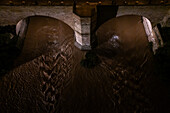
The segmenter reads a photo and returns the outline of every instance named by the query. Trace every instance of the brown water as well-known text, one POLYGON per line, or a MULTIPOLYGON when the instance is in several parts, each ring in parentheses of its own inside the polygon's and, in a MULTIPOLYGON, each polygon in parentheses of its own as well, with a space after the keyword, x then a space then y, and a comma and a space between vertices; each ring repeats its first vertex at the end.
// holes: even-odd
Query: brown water
POLYGON ((166 95, 166 91, 160 80, 159 81, 153 73, 154 71, 152 53, 149 48, 147 38, 144 31, 143 25, 141 22, 141 17, 137 16, 125 16, 123 17, 115 18, 102 25, 96 32, 98 39, 99 46, 92 51, 100 58, 101 63, 93 68, 85 68, 80 63, 84 58, 86 51, 81 51, 74 46, 74 34, 72 29, 64 23, 54 19, 42 17, 32 17, 30 23, 22 52, 20 56, 16 59, 15 64, 17 67, 4 76, 0 81, 0 112, 3 113, 7 112, 11 113, 15 112, 20 113, 168 113, 167 110, 168 100, 166 95), (161 96, 163 92, 164 97, 161 96))

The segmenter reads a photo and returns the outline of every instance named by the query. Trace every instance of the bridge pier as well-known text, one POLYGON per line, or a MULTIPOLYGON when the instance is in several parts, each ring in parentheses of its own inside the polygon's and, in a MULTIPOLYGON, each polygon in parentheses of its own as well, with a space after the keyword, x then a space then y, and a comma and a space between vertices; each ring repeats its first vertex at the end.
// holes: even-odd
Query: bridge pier
POLYGON ((95 41, 95 34, 94 36, 96 26, 97 14, 95 11, 95 9, 93 8, 89 10, 89 9, 87 10, 86 8, 82 9, 84 8, 79 9, 77 8, 75 12, 74 10, 74 25, 75 39, 75 43, 74 43, 76 47, 77 47, 81 50, 91 50, 93 46, 93 44, 95 41))
POLYGON ((95 37, 95 30, 101 25, 105 22, 114 17, 117 17, 127 15, 138 15, 143 16, 147 18, 151 21, 152 26, 154 26, 158 24, 159 23, 164 26, 168 27, 170 26, 169 21, 170 10, 170 6, 125 6, 121 6, 117 7, 111 6, 98 6, 96 11, 96 5, 92 4, 93 5, 86 5, 79 6, 81 5, 76 5, 75 1, 73 6, 11 6, 13 7, 4 5, 0 6, 0 24, 1 26, 8 25, 16 25, 19 21, 29 17, 32 16, 44 16, 53 18, 61 21, 69 26, 74 31, 75 35, 75 46, 79 48, 81 50, 88 50, 92 49, 93 46, 96 38, 95 37), (97 21, 97 26, 96 24, 97 21))

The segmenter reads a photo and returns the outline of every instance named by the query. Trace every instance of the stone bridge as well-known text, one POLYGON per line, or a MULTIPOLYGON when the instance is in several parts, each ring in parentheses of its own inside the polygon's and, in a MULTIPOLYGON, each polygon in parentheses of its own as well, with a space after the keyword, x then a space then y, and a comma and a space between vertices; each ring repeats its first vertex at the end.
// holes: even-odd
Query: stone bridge
MULTIPOLYGON (((75 45, 82 50, 90 50, 92 47, 92 45, 95 40, 94 35, 97 28, 97 22, 101 17, 98 16, 102 16, 103 19, 106 16, 98 15, 98 8, 93 6, 94 7, 90 9, 90 16, 89 14, 85 15, 82 13, 82 15, 75 12, 77 11, 73 10, 73 6, 0 6, 0 25, 17 25, 18 21, 20 23, 18 27, 17 32, 18 34, 19 30, 23 35, 27 27, 23 28, 22 25, 26 25, 25 21, 20 22, 22 21, 21 20, 28 18, 26 17, 35 16, 45 16, 54 18, 59 20, 63 22, 69 26, 74 30, 75 34, 75 45)), ((115 17, 127 15, 136 15, 143 16, 147 18, 151 21, 152 25, 153 26, 154 26, 159 23, 163 26, 165 26, 170 27, 170 6, 119 6, 115 12, 115 13, 110 12, 110 13, 105 12, 110 15, 115 15, 110 18, 105 19, 100 25, 112 18, 115 17)), ((114 5, 113 8, 115 7, 114 5)))

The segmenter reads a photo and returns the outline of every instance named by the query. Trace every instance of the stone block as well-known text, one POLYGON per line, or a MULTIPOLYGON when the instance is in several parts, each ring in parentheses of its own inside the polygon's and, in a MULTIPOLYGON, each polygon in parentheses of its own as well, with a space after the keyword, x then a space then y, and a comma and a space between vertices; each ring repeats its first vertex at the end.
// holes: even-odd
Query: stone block
POLYGON ((84 34, 90 34, 91 32, 90 33, 91 29, 91 26, 89 25, 81 25, 81 32, 79 33, 84 34))
POLYGON ((90 46, 90 37, 91 39, 90 34, 82 34, 82 45, 85 46, 83 45, 90 46))
POLYGON ((80 45, 84 45, 83 44, 82 38, 83 38, 81 34, 79 32, 75 31, 75 36, 76 42, 80 44, 80 45))
POLYGON ((85 25, 83 24, 87 25, 90 25, 91 23, 91 18, 89 17, 82 17, 81 20, 81 25, 85 25))

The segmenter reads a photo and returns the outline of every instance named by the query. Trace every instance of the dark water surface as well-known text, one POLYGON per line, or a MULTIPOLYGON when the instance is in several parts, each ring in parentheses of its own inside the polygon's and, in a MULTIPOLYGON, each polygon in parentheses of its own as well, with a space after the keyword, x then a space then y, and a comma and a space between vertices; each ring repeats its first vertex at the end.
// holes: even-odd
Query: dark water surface
POLYGON ((98 38, 98 47, 91 51, 98 56, 100 63, 92 68, 86 68, 79 63, 85 58, 86 51, 81 51, 74 46, 74 32, 69 26, 57 20, 43 17, 32 17, 29 26, 23 49, 20 56, 15 61, 16 68, 12 70, 0 80, 0 112, 3 113, 68 113, 168 113, 169 108, 167 107, 169 103, 168 92, 162 81, 157 78, 155 71, 153 60, 153 54, 148 44, 148 42, 140 16, 125 16, 110 20, 104 24, 97 30, 96 34, 98 38))

